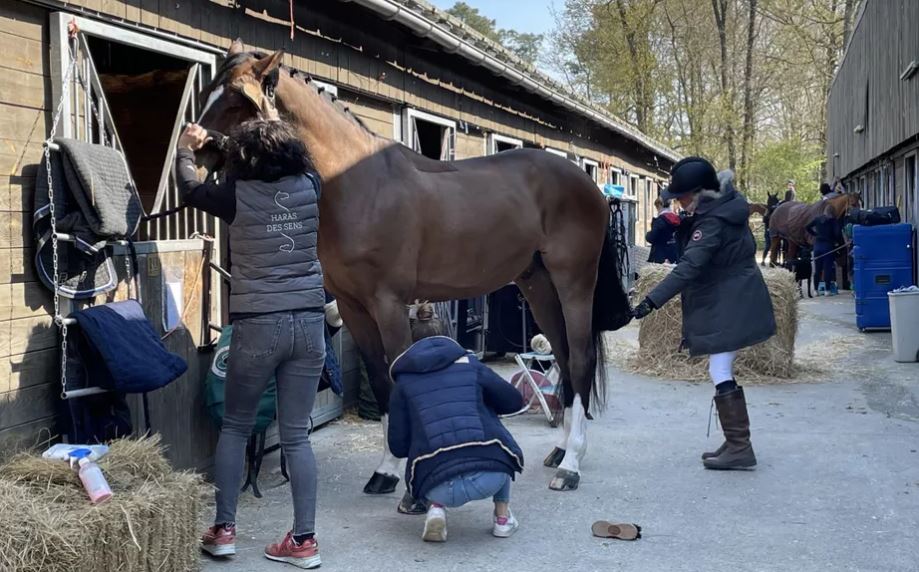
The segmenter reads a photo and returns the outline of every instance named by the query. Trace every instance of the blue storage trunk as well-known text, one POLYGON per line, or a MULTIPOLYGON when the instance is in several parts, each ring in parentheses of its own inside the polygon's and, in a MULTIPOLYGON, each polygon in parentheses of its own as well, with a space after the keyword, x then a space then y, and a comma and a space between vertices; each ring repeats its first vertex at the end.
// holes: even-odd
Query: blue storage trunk
POLYGON ((892 290, 912 284, 912 226, 908 223, 894 225, 868 226, 856 225, 853 229, 854 282, 856 309, 856 323, 859 330, 874 329, 890 329, 889 305, 887 293, 892 290))

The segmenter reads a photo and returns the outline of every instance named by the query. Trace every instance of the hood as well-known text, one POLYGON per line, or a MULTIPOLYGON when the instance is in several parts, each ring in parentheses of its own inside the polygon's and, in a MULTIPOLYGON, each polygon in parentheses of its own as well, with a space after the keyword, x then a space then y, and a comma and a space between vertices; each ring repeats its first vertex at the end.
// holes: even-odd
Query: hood
POLYGON ((680 216, 671 211, 670 212, 666 212, 660 215, 665 221, 674 226, 679 226, 681 222, 680 216))
POLYGON ((728 170, 718 173, 720 190, 702 190, 697 197, 698 204, 694 212, 699 216, 715 216, 733 225, 742 225, 747 224, 749 217, 749 204, 745 198, 735 190, 733 182, 735 177, 733 171, 728 170))
POLYGON ((395 359, 390 367, 390 373, 394 380, 400 373, 427 373, 442 370, 467 354, 466 350, 461 347, 457 342, 447 336, 436 336, 419 340, 395 359))

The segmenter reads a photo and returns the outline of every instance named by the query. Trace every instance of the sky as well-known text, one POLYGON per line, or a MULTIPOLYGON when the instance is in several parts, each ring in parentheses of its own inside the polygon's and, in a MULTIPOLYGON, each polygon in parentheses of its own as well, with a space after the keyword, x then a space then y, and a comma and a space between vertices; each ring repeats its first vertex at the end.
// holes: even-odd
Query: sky
MULTIPOLYGON (((474 8, 478 8, 479 12, 487 17, 496 20, 497 28, 512 29, 520 32, 544 34, 550 31, 554 26, 554 20, 549 8, 553 5, 553 0, 465 0, 465 2, 474 8)), ((438 8, 447 9, 456 4, 455 0, 428 0, 438 8)), ((556 6, 559 7, 564 3, 560 0, 554 0, 556 6)))

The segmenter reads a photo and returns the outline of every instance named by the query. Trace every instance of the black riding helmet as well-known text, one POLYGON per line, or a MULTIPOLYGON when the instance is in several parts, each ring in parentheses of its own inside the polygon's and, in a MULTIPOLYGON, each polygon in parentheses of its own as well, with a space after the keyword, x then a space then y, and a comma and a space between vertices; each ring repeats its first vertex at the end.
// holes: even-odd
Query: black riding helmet
POLYGON ((661 192, 661 199, 665 201, 675 199, 685 194, 698 192, 704 189, 719 189, 719 183, 716 171, 710 162, 700 157, 687 157, 675 164, 671 171, 671 184, 661 192))

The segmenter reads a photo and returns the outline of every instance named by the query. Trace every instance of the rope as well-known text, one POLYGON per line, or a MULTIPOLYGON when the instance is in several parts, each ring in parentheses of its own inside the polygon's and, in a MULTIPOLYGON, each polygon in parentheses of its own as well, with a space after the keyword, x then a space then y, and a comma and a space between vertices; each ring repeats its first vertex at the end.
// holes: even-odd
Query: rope
POLYGON ((815 261, 820 258, 827 256, 836 252, 843 249, 848 248, 849 245, 850 244, 846 243, 832 250, 818 256, 813 256, 813 253, 812 256, 812 261, 815 261))

